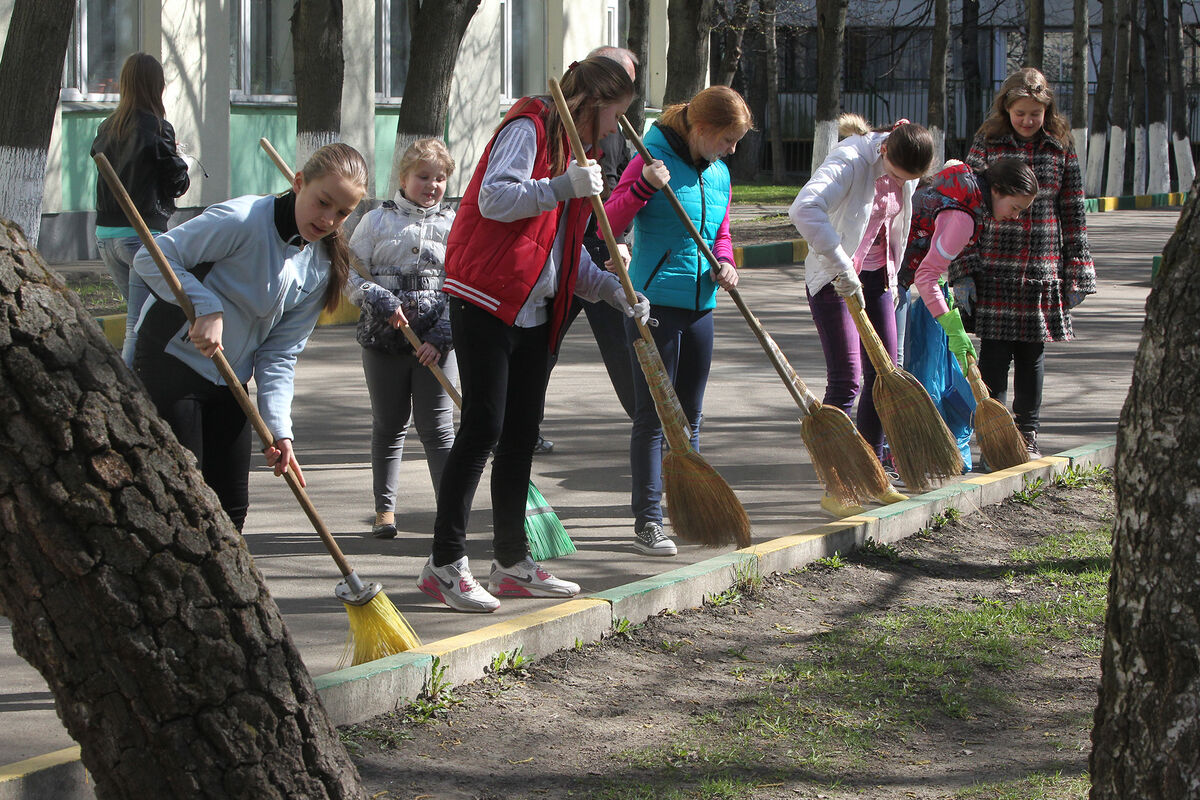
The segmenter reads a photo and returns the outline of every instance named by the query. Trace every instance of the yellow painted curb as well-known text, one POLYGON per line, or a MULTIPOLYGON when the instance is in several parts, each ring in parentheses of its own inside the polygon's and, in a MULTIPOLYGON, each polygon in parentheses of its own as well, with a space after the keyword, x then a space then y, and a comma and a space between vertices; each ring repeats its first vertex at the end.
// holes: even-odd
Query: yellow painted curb
POLYGON ((6 765, 0 766, 0 783, 21 779, 30 774, 64 764, 80 760, 80 748, 78 745, 16 762, 6 765))
POLYGON ((793 259, 795 263, 803 263, 807 257, 808 251, 808 244, 806 240, 800 239, 793 239, 793 259))
POLYGON ((989 485, 1005 478, 1023 474, 1038 468, 1063 463, 1069 463, 1070 459, 1057 456, 1044 456, 1039 459, 1035 459, 1020 465, 982 475, 978 475, 962 480, 961 484, 989 485))
POLYGON ((339 300, 339 306, 332 312, 322 311, 318 319, 317 325, 345 324, 358 321, 360 311, 358 307, 354 305, 343 295, 339 300))
POLYGON ((108 340, 115 348, 119 349, 123 346, 126 326, 126 314, 114 314, 102 316, 95 318, 101 327, 103 332, 108 340))
POLYGON ((502 622, 440 640, 405 652, 443 657, 448 653, 490 640, 494 640, 551 622, 599 606, 609 607, 609 603, 605 600, 586 598, 579 598, 570 600, 502 622))
POLYGON ((1153 207, 1153 197, 1150 195, 1139 195, 1135 197, 1135 208, 1139 210, 1145 209, 1149 209, 1153 207))

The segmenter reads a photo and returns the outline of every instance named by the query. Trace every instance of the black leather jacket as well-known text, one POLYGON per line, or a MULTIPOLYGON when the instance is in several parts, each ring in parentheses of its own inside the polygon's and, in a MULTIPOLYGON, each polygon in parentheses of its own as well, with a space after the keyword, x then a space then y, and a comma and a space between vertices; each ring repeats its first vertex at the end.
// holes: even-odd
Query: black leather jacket
MULTIPOLYGON (((138 112, 136 124, 132 132, 120 141, 111 138, 108 131, 109 119, 102 123, 91 147, 91 155, 104 152, 149 228, 156 231, 166 231, 168 218, 176 209, 174 200, 186 192, 190 184, 186 163, 177 153, 174 130, 170 124, 148 112, 138 112)), ((105 181, 98 178, 96 192, 97 226, 119 227, 131 225, 105 181)))

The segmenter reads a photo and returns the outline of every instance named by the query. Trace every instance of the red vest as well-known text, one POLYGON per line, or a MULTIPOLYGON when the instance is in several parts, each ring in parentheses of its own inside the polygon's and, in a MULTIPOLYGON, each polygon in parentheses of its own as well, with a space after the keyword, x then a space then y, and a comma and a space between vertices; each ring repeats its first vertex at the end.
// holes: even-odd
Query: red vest
POLYGON ((913 283, 916 271, 930 248, 937 216, 940 212, 951 209, 966 212, 974 218, 975 226, 967 247, 975 243, 982 229, 981 222, 990 212, 990 190, 985 179, 963 163, 944 168, 934 175, 930 184, 917 190, 913 198, 913 208, 908 243, 898 271, 898 283, 906 289, 913 283))
MULTIPOLYGON (((484 218, 478 208, 479 191, 496 138, 495 134, 487 145, 461 201, 447 243, 445 292, 484 309, 511 326, 543 270, 554 242, 561 214, 568 214, 563 254, 551 310, 550 350, 556 352, 565 329, 564 324, 573 297, 584 231, 591 212, 590 204, 582 199, 573 199, 554 210, 521 220, 501 222, 484 218)), ((537 134, 537 152, 531 178, 535 180, 552 177, 545 122, 548 104, 540 98, 523 98, 512 107, 501 123, 501 127, 523 116, 533 121, 537 134)), ((564 153, 570 150, 564 134, 564 153)))

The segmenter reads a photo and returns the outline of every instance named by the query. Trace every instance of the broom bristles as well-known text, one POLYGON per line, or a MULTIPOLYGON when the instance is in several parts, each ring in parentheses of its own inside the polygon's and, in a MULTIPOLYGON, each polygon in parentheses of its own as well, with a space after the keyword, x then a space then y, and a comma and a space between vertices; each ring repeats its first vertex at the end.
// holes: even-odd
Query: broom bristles
POLYGON ((891 486, 876 455, 846 414, 839 408, 823 404, 801 419, 801 433, 818 477, 828 493, 846 505, 859 505, 881 494, 891 486))
POLYGON ((367 603, 360 605, 344 604, 349 617, 350 629, 339 667, 343 666, 349 654, 353 654, 352 666, 355 666, 419 647, 421 640, 385 593, 379 590, 367 603))
POLYGON ((555 512, 531 481, 528 487, 524 528, 532 559, 538 562, 576 553, 576 547, 555 512))
POLYGON ((1029 459, 1027 448, 1011 414, 1005 406, 994 398, 985 398, 977 403, 974 419, 974 424, 977 437, 984 460, 991 469, 1004 469, 1026 463, 1029 459))
POLYGON ((954 439, 926 390, 914 376, 904 370, 897 368, 877 375, 873 388, 873 400, 891 448, 897 471, 907 485, 918 491, 930 488, 930 478, 939 480, 962 474, 963 465, 962 456, 954 439))
POLYGON ((729 485, 712 466, 695 451, 690 449, 680 452, 671 449, 664 458, 662 474, 668 514, 674 531, 681 539, 710 547, 719 547, 734 543, 739 547, 750 546, 750 523, 745 510, 729 485))

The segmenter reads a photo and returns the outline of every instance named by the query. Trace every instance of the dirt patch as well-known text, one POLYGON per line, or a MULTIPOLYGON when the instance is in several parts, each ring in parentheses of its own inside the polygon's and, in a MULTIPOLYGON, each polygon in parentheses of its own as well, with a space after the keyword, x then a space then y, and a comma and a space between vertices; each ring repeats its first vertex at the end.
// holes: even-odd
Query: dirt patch
POLYGON ((730 225, 731 236, 733 245, 739 247, 787 241, 801 238, 795 227, 784 213, 750 220, 733 221, 730 225))
POLYGON ((528 663, 504 664, 496 676, 425 701, 423 709, 388 715, 342 732, 373 798, 768 798, 1082 797, 1099 668, 1108 531, 1113 514, 1112 492, 1105 482, 1086 486, 1036 491, 911 537, 895 546, 881 545, 764 582, 751 594, 753 580, 698 610, 663 615, 597 643, 528 663), (1025 787, 1027 793, 987 793, 991 783, 1025 787))

